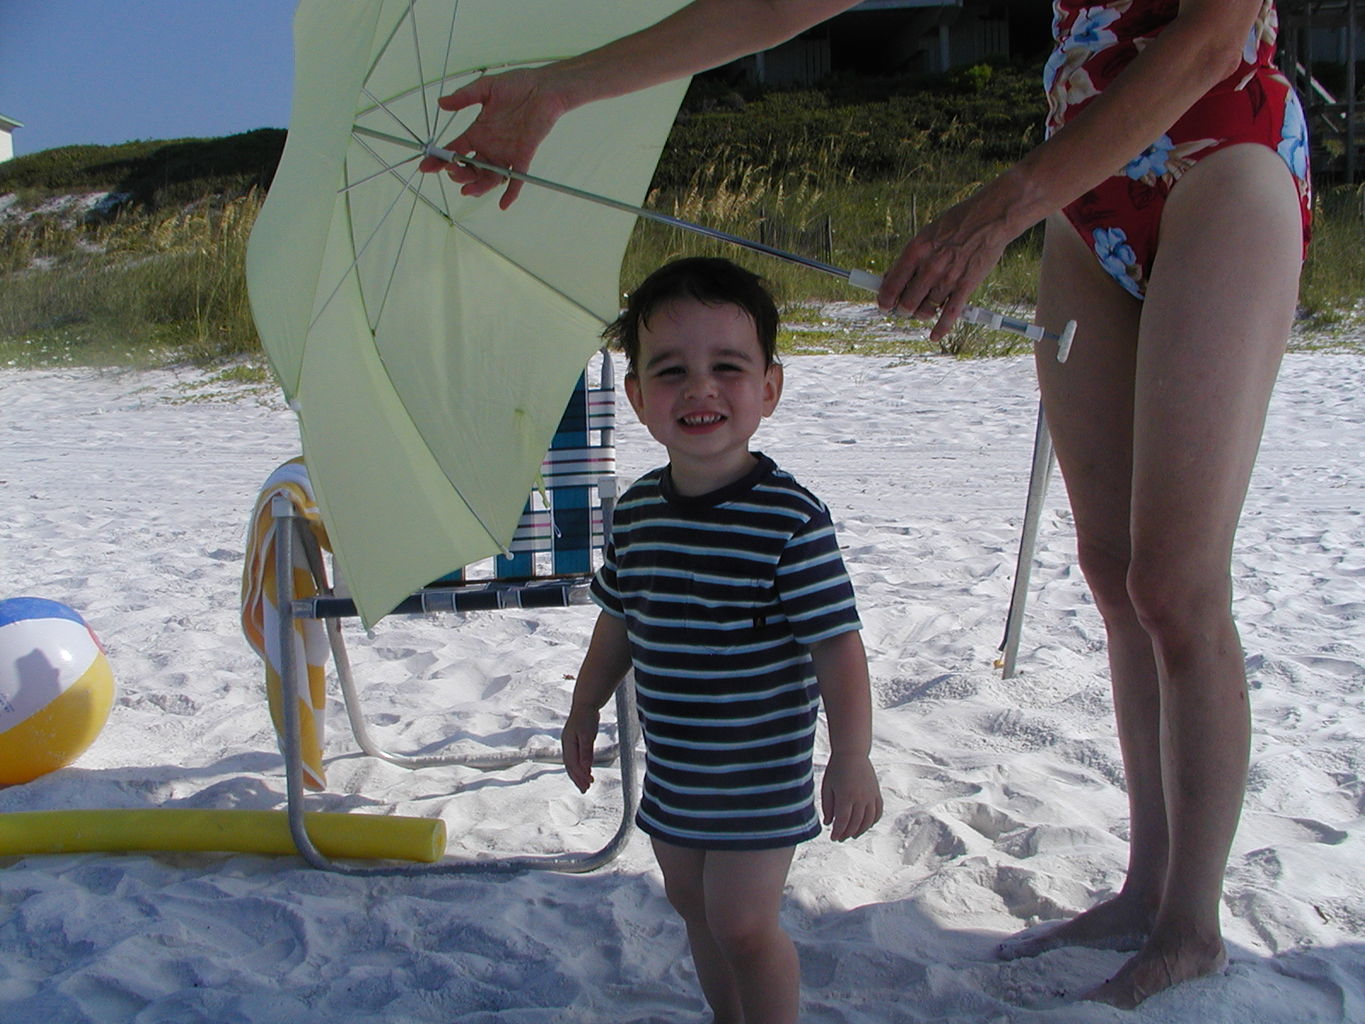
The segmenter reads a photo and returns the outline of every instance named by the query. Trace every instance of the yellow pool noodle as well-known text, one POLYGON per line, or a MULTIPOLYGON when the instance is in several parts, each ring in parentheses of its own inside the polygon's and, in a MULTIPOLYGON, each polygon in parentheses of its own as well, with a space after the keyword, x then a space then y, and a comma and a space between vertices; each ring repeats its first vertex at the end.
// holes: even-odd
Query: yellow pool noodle
MULTIPOLYGON (((232 852, 286 856, 296 852, 285 811, 231 810, 179 808, 142 808, 35 811, 0 813, 0 855, 49 854, 81 852, 232 852)), ((446 841, 444 821, 429 818, 319 812, 304 815, 308 832, 318 850, 328 857, 355 859, 393 859, 432 863, 443 857, 446 841)))

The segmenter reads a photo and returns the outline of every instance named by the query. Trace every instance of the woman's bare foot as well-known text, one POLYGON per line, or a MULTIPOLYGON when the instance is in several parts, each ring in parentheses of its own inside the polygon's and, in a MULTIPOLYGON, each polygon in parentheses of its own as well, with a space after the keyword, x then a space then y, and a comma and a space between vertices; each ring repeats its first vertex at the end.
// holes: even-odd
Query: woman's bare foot
POLYGON ((1105 1003, 1123 1009, 1133 1009, 1150 996, 1180 983, 1220 972, 1227 966, 1227 955, 1221 940, 1216 940, 1216 948, 1204 943, 1190 943, 1188 948, 1159 950, 1146 948, 1128 960, 1114 977, 1082 995, 1081 999, 1105 1003))
POLYGON ((1120 895, 1097 905, 1066 921, 1027 929, 1001 942, 996 949, 998 958, 1008 960, 1032 957, 1056 948, 1074 946, 1123 951, 1139 950, 1143 947, 1152 924, 1151 912, 1136 901, 1120 895))

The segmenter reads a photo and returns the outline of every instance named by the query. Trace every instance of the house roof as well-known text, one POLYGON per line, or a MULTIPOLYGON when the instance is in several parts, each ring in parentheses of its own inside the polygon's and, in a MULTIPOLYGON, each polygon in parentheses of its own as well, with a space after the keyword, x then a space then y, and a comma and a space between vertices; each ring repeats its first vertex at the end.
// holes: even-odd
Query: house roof
POLYGON ((0 113, 0 129, 6 130, 10 130, 24 126, 22 122, 4 115, 0 113))

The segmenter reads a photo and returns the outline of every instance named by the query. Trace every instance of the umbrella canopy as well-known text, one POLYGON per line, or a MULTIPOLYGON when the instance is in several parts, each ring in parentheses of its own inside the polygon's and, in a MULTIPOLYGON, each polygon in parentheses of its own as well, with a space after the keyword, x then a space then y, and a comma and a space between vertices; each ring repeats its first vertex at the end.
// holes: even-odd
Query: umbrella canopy
MULTIPOLYGON (((619 307, 618 270, 635 218, 544 189, 529 190, 506 212, 491 198, 465 198, 445 175, 417 172, 423 147, 457 136, 473 114, 443 115, 435 101, 484 71, 538 64, 584 51, 670 14, 683 0, 348 0, 300 0, 295 19, 295 88, 288 137, 281 163, 248 243, 247 274, 252 310, 266 353, 299 418, 305 460, 341 569, 364 621, 371 625, 417 586, 506 548, 572 387, 619 307)), ((565 116, 536 154, 537 174, 631 204, 642 201, 687 82, 678 82, 581 108, 565 116)))

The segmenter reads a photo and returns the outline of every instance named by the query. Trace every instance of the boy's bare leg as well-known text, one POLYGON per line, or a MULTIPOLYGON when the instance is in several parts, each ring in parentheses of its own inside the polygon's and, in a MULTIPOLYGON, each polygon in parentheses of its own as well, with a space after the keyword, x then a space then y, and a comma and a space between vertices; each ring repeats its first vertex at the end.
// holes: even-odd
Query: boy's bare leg
POLYGON ((675 846, 652 838, 653 849, 663 874, 666 895, 670 903, 683 919, 687 932, 690 950, 703 994, 713 1013, 714 1024, 744 1024, 745 1019, 733 972, 711 933, 707 920, 704 876, 708 851, 675 846))
POLYGON ((792 1024, 798 1019, 800 995, 800 966, 795 946, 780 926, 779 913, 794 846, 761 851, 707 852, 705 870, 706 914, 710 932, 731 970, 743 1009, 745 1024, 792 1024))

